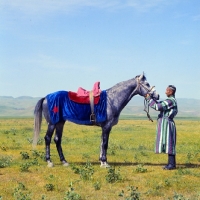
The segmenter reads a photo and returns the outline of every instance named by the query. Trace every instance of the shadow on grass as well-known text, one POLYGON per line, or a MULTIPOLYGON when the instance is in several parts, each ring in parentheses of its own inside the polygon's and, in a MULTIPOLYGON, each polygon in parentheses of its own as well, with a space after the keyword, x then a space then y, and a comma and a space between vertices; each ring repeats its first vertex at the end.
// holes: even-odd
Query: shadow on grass
MULTIPOLYGON (((162 167, 166 165, 166 163, 150 163, 146 162, 148 163, 130 162, 109 162, 107 163, 111 166, 136 166, 141 164, 145 166, 158 166, 162 167)), ((191 164, 177 164, 177 169, 180 168, 199 168, 200 166, 200 164, 193 164, 189 163, 191 164)), ((70 163, 70 164, 85 165, 86 162, 72 162, 74 163, 70 163)), ((100 165, 100 162, 89 162, 93 165, 100 165)))

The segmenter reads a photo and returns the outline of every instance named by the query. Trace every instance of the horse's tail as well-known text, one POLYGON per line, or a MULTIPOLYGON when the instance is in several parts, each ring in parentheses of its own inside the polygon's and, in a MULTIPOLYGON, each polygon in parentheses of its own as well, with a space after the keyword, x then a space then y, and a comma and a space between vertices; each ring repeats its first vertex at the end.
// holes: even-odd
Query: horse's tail
POLYGON ((40 99, 37 103, 35 107, 34 114, 34 131, 33 142, 33 146, 36 146, 38 141, 39 136, 41 128, 42 116, 42 105, 45 98, 41 98, 43 99, 40 99))

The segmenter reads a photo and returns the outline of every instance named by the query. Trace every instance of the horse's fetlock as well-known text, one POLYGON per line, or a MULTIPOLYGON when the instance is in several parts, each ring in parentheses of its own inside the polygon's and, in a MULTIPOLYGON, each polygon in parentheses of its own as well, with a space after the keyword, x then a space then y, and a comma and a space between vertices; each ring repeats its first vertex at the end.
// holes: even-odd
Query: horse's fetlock
POLYGON ((46 162, 51 162, 50 157, 48 155, 46 158, 46 162))
POLYGON ((107 158, 104 156, 102 156, 99 160, 103 162, 107 162, 107 158))

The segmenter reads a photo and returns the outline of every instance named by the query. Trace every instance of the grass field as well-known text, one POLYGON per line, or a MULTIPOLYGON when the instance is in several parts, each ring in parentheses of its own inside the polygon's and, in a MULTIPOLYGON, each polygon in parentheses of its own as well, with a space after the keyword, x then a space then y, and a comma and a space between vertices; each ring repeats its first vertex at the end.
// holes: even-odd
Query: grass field
POLYGON ((108 162, 112 167, 107 169, 101 168, 98 159, 101 133, 101 129, 97 127, 81 126, 66 121, 62 143, 64 154, 70 166, 66 167, 62 166, 59 159, 54 142, 52 142, 51 149, 51 158, 55 165, 53 168, 48 168, 44 159, 44 137, 46 129, 46 123, 42 122, 42 129, 38 146, 34 151, 32 148, 33 122, 33 118, 0 118, 0 200, 9 200, 13 199, 22 200, 43 200, 41 199, 54 200, 68 199, 70 200, 81 199, 100 200, 106 199, 113 200, 124 199, 128 200, 133 199, 171 199, 176 200, 188 199, 195 200, 200 199, 200 119, 179 119, 175 120, 177 128, 177 169, 172 171, 166 171, 161 169, 167 162, 167 154, 154 154, 155 132, 156 120, 152 123, 146 119, 131 119, 131 117, 124 117, 124 119, 120 119, 119 124, 113 127, 110 136, 108 154, 108 162))

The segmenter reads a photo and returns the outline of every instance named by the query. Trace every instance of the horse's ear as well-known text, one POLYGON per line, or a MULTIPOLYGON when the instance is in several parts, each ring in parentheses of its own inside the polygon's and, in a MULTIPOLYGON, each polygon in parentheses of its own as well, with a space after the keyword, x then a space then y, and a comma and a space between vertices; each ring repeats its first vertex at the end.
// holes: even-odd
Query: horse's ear
POLYGON ((143 76, 144 76, 144 72, 140 75, 139 80, 142 80, 143 76))

